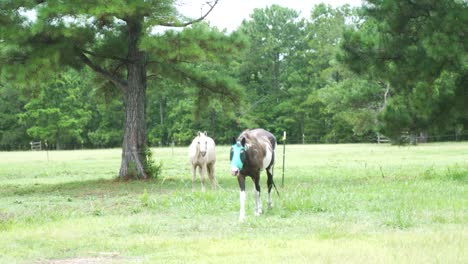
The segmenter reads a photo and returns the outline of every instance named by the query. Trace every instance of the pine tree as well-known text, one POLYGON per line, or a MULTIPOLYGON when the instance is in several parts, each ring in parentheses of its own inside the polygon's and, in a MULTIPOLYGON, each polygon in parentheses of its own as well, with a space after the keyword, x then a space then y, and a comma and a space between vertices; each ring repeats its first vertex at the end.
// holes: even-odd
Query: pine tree
POLYGON ((350 30, 345 34, 343 47, 345 52, 344 58, 355 72, 370 74, 389 83, 390 87, 388 104, 381 117, 384 132, 389 136, 398 137, 403 132, 426 134, 427 130, 440 131, 454 130, 461 124, 468 125, 467 105, 468 57, 466 37, 468 33, 466 25, 468 21, 468 5, 466 1, 452 0, 368 0, 364 7, 364 21, 358 28, 350 30))
POLYGON ((204 19, 216 5, 218 0, 207 2, 206 11, 199 19, 190 20, 177 13, 174 0, 62 1, 48 0, 0 1, 0 58, 2 62, 1 73, 6 78, 22 81, 26 80, 40 82, 42 78, 47 78, 49 71, 57 71, 66 66, 78 68, 87 66, 101 77, 110 82, 121 91, 125 110, 125 120, 122 150, 122 159, 119 176, 126 179, 130 174, 136 174, 138 178, 149 178, 146 168, 147 133, 146 128, 146 94, 148 75, 188 82, 202 90, 210 90, 214 93, 222 93, 236 101, 231 88, 238 88, 232 81, 209 76, 192 65, 198 60, 207 60, 225 57, 241 44, 233 39, 237 36, 228 36, 224 33, 204 27, 195 27, 182 32, 153 33, 156 26, 175 27, 186 27, 204 19), (32 19, 27 15, 36 13, 36 17, 32 19), (133 167, 137 172, 129 172, 133 167))

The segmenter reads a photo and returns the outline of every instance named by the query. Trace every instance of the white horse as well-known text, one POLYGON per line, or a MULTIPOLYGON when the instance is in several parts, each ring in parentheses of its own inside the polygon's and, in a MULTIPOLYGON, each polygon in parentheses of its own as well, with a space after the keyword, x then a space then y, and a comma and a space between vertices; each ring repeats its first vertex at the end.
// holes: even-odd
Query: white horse
POLYGON ((194 139, 189 147, 189 159, 191 164, 192 178, 192 191, 195 191, 196 170, 198 166, 201 179, 201 183, 202 191, 205 191, 204 181, 206 172, 208 172, 208 176, 210 180, 213 189, 217 189, 218 184, 214 174, 216 158, 215 151, 215 144, 214 140, 206 135, 206 132, 198 132, 198 135, 194 139))

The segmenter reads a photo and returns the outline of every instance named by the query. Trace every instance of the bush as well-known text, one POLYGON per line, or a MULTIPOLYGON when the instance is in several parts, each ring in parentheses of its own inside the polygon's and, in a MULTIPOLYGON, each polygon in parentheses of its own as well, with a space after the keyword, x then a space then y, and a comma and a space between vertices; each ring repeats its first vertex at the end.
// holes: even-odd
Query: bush
POLYGON ((156 179, 161 175, 162 171, 162 163, 161 161, 157 163, 154 161, 153 156, 153 155, 150 148, 146 148, 145 151, 146 162, 145 165, 145 171, 148 175, 150 179, 156 179))

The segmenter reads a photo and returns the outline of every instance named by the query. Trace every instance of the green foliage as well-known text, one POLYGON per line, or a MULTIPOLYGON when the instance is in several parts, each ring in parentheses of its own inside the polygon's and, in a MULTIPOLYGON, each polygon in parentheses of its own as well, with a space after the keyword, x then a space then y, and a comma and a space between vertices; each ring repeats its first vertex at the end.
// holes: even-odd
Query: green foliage
POLYGON ((123 129, 122 131, 124 116, 122 102, 117 99, 113 99, 108 102, 101 100, 99 96, 88 99, 94 100, 93 111, 93 117, 87 129, 88 131, 87 136, 89 139, 89 146, 101 148, 108 147, 116 147, 122 144, 123 129))
POLYGON ((162 169, 163 165, 160 161, 157 165, 153 157, 153 154, 150 148, 146 148, 144 153, 146 160, 144 165, 145 169, 145 171, 149 176, 150 179, 155 179, 159 178, 162 174, 162 169))
POLYGON ((447 178, 454 180, 460 181, 463 183, 468 183, 468 167, 466 166, 462 166, 458 164, 455 165, 447 168, 447 173, 446 171, 447 178))
POLYGON ((303 110, 297 108, 303 100, 296 100, 306 93, 303 87, 306 77, 301 75, 300 68, 304 67, 305 61, 301 59, 301 51, 304 46, 304 41, 301 37, 304 33, 304 21, 299 18, 299 14, 295 10, 273 5, 263 9, 255 9, 249 21, 244 21, 239 30, 246 35, 250 43, 250 48, 244 55, 239 70, 239 77, 242 84, 246 86, 246 92, 248 96, 248 104, 245 110, 239 113, 242 119, 248 119, 244 122, 255 124, 276 133, 280 133, 287 128, 293 135, 297 133, 297 128, 289 129, 292 125, 299 127, 304 125, 303 110), (293 92, 296 97, 291 96, 289 89, 293 92))
MULTIPOLYGON (((90 103, 92 111, 92 117, 86 128, 88 141, 87 142, 87 146, 101 148, 116 147, 121 146, 122 143, 124 119, 124 107, 121 98, 122 95, 120 91, 116 90, 109 82, 99 82, 94 79, 93 83, 96 83, 87 99, 90 103)), ((89 71, 82 71, 82 76, 89 78, 90 76, 89 71)))
POLYGON ((12 150, 17 149, 23 149, 27 148, 31 138, 26 134, 26 128, 18 122, 18 115, 23 112, 24 105, 27 103, 27 98, 11 85, 7 83, 5 86, 0 83, 0 149, 12 150))
POLYGON ((312 10, 310 22, 306 25, 311 37, 307 45, 314 51, 310 56, 308 72, 314 77, 312 82, 317 90, 314 94, 309 95, 310 101, 319 100, 321 104, 320 110, 327 125, 326 135, 322 138, 330 142, 349 142, 372 141, 377 125, 377 116, 383 100, 384 90, 381 85, 366 76, 359 76, 350 72, 346 66, 339 60, 342 51, 340 47, 345 29, 356 26, 359 20, 357 9, 351 9, 348 5, 336 9, 322 4, 317 6, 312 10))
POLYGON ((357 28, 350 29, 344 36, 344 59, 356 72, 370 74, 391 84, 390 94, 392 98, 382 116, 382 131, 392 137, 396 137, 403 132, 415 133, 436 131, 445 133, 454 131, 457 126, 467 124, 466 107, 461 101, 466 102, 467 58, 467 50, 465 36, 468 32, 465 26, 468 21, 467 11, 468 7, 465 1, 444 0, 444 1, 371 1, 364 8, 364 22, 357 28))
POLYGON ((238 109, 244 98, 244 92, 243 87, 239 86, 234 75, 235 71, 230 70, 235 64, 234 60, 238 56, 239 52, 247 43, 241 34, 235 32, 229 35, 214 28, 210 28, 204 22, 178 32, 168 30, 163 34, 155 36, 149 36, 143 39, 141 46, 148 49, 154 56, 155 63, 148 65, 151 71, 157 72, 161 75, 149 83, 148 106, 149 124, 149 141, 151 145, 168 145, 173 142, 178 145, 190 143, 197 130, 208 130, 210 135, 220 142, 227 142, 225 134, 235 135, 239 129, 232 133, 233 128, 225 124, 235 123, 234 111, 238 109), (177 49, 172 48, 177 45, 177 49))
POLYGON ((140 200, 142 204, 144 207, 148 207, 150 204, 150 200, 147 189, 145 188, 142 195, 141 194, 140 200))
POLYGON ((91 116, 90 106, 85 99, 89 96, 85 94, 91 90, 89 86, 81 80, 79 73, 74 71, 69 71, 59 75, 54 80, 41 85, 37 97, 31 99, 24 107, 26 111, 20 115, 20 119, 23 124, 28 127, 27 132, 33 139, 47 141, 51 144, 55 145, 57 149, 67 145, 82 145, 84 141, 84 133, 85 127, 91 116))
POLYGON ((373 1, 359 9, 347 6, 337 7, 321 4, 314 7, 304 19, 294 10, 275 5, 255 10, 236 32, 229 33, 203 23, 197 23, 178 31, 155 32, 152 27, 163 24, 180 25, 188 19, 177 14, 173 1, 139 1, 124 2, 62 3, 52 1, 45 4, 23 1, 1 3, 0 25, 0 149, 27 148, 30 141, 42 139, 63 148, 98 147, 118 147, 122 145, 125 89, 121 89, 129 74, 128 67, 132 62, 128 40, 129 28, 138 24, 135 49, 144 54, 145 66, 147 143, 151 146, 188 145, 198 130, 205 130, 220 144, 225 144, 245 128, 264 127, 278 136, 287 130, 289 143, 314 142, 374 142, 376 133, 384 134, 398 144, 421 133, 434 140, 463 139, 468 122, 466 98, 467 74, 465 35, 466 5, 463 1, 373 1), (24 13, 34 9, 38 16, 30 21, 24 13), (74 80, 60 80, 73 75, 74 80), (73 74, 70 66, 77 69, 73 74))
MULTIPOLYGON (((49 76, 63 69, 67 66, 79 69, 87 66, 101 78, 98 82, 102 85, 102 80, 109 82, 121 92, 120 96, 124 99, 133 91, 142 90, 138 95, 140 101, 146 100, 146 87, 152 87, 161 98, 165 94, 172 94, 171 87, 177 87, 188 92, 180 93, 184 96, 188 93, 196 96, 192 110, 197 118, 204 111, 211 98, 223 103, 224 111, 231 111, 240 101, 243 91, 235 79, 229 76, 227 68, 237 55, 238 50, 245 46, 245 41, 240 34, 222 32, 203 23, 196 24, 191 20, 178 14, 175 1, 169 0, 158 0, 122 2, 64 3, 53 1, 42 4, 38 2, 4 2, 0 4, 2 23, 0 30, 0 60, 8 63, 0 68, 0 75, 12 82, 40 87, 44 81, 44 76, 49 76), (169 30, 164 33, 154 33, 153 28, 158 25, 181 27, 192 25, 179 32, 169 30), (37 16, 29 21, 25 14, 33 10, 37 16), (39 67, 42 71, 37 75, 39 67), (173 82, 166 86, 160 85, 173 82)), ((37 118, 60 120, 60 124, 42 124, 29 129, 29 134, 36 137, 57 139, 58 127, 71 133, 63 141, 87 141, 79 130, 71 127, 84 123, 72 118, 60 119, 63 115, 61 108, 40 106, 39 110, 31 103, 28 107, 37 113, 25 115, 23 119, 30 123, 45 123, 37 118)), ((117 117, 122 116, 108 111, 99 101, 92 110, 102 119, 90 124, 88 136, 91 146, 115 146, 117 142, 116 137, 123 134, 114 127, 124 122, 115 122, 117 117)), ((151 141, 168 142, 172 137, 170 126, 176 125, 174 119, 159 129, 154 124, 149 128, 159 132, 159 140, 150 137, 151 141)), ((139 124, 136 129, 143 138, 144 146, 147 138, 145 126, 139 124)), ((140 116, 136 120, 146 120, 145 111, 136 111, 140 116)), ((136 106, 130 105, 130 100, 125 106, 126 111, 136 106)), ((112 102, 113 107, 118 108, 119 104, 112 102)), ((191 128, 197 126, 191 123, 191 128)))

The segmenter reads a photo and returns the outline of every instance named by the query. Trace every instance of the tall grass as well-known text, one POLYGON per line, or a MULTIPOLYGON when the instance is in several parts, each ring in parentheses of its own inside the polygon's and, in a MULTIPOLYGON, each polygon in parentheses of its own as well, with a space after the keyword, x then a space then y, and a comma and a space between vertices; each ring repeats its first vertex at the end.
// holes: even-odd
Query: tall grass
MULTIPOLYGON (((51 151, 48 160, 45 152, 0 152, 0 263, 69 263, 84 261, 99 263, 243 263, 265 262, 282 263, 359 263, 467 263, 468 224, 468 143, 444 143, 405 147, 365 144, 323 145, 287 145, 284 187, 281 188, 282 152, 278 151, 275 180, 281 196, 273 195, 274 208, 268 210, 264 201, 265 213, 259 217, 254 217, 253 184, 248 180, 247 221, 238 223, 239 193, 236 179, 228 173, 228 147, 217 146, 216 173, 221 189, 191 192, 191 179, 186 148, 152 148, 154 159, 162 164, 162 171, 157 180, 143 181, 120 181, 116 179, 120 158, 120 149, 104 150, 51 151)), ((261 175, 262 199, 266 199, 266 174, 261 175)))

